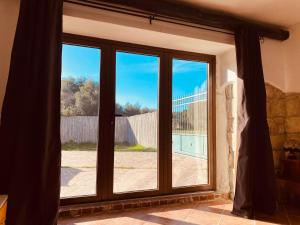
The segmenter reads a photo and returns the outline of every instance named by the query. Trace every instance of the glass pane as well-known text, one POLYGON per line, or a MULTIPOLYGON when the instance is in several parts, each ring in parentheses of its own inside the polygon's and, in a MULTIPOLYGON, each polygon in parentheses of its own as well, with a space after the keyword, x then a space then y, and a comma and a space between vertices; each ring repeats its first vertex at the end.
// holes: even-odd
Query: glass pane
POLYGON ((61 197, 70 197, 92 195, 96 195, 96 178, 97 156, 98 128, 98 117, 99 95, 100 88, 99 84, 100 64, 100 49, 67 45, 63 45, 62 62, 61 89, 61 130, 62 152, 61 179, 61 197))
POLYGON ((207 83, 208 63, 189 61, 185 60, 173 59, 172 90, 172 183, 173 187, 188 186, 206 184, 208 183, 208 172, 207 123, 207 83))
POLYGON ((158 114, 157 110, 158 104, 158 81, 159 61, 158 57, 127 53, 121 52, 117 52, 116 57, 116 99, 115 136, 114 159, 114 185, 113 189, 115 193, 124 192, 128 192, 151 189, 157 189, 157 156, 157 124, 158 114))

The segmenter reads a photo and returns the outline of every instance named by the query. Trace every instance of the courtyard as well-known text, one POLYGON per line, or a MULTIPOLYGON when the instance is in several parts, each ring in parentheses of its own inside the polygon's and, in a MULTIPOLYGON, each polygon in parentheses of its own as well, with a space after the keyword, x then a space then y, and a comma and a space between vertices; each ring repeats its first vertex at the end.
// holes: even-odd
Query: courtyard
MULTIPOLYGON (((115 151, 114 156, 114 193, 125 192, 133 190, 143 190, 156 189, 157 187, 158 173, 157 158, 158 160, 157 152, 153 151, 115 151)), ((84 151, 62 150, 62 156, 61 179, 61 198, 91 195, 96 195, 96 179, 97 151, 84 151)), ((195 184, 207 184, 208 180, 207 160, 187 155, 177 153, 173 153, 173 187, 193 185, 195 184)))

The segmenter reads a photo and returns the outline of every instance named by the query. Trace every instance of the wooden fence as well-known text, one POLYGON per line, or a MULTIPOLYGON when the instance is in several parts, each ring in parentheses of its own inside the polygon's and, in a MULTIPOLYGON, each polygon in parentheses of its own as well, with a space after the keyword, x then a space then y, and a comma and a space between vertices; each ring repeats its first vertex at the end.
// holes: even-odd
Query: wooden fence
MULTIPOLYGON (((176 139, 180 142, 175 148, 182 149, 180 148, 188 149, 187 146, 193 146, 192 153, 196 145, 201 145, 203 149, 206 149, 207 125, 207 96, 206 92, 201 92, 197 89, 194 93, 176 98, 172 102, 172 124, 173 144, 176 145, 176 139)), ((139 144, 148 147, 157 148, 157 132, 158 116, 157 112, 151 112, 128 117, 115 117, 115 143, 139 144)), ((98 138, 98 117, 92 116, 75 116, 67 117, 61 116, 61 137, 62 143, 73 141, 79 143, 89 142, 96 143, 98 138)))
POLYGON ((73 141, 77 143, 82 143, 87 142, 96 143, 98 138, 98 117, 94 116, 69 116, 71 117, 62 116, 61 119, 61 139, 62 143, 73 141))
MULTIPOLYGON (((115 126, 115 142, 118 143, 139 144, 146 147, 150 147, 157 148, 157 112, 148 113, 127 117, 116 117, 115 126)), ((61 116, 61 139, 62 143, 73 141, 77 143, 82 143, 87 142, 96 143, 98 138, 98 117, 94 116, 73 116, 69 117, 61 116)))

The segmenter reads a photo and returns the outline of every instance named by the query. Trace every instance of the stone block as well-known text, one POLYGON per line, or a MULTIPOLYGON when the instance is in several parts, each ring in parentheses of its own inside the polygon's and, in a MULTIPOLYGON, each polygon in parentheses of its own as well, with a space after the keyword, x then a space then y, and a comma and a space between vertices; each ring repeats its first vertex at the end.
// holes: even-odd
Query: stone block
POLYGON ((233 113, 232 106, 233 108, 232 99, 226 99, 226 112, 227 118, 230 117, 234 116, 233 115, 233 113))
POLYGON ((300 117, 300 94, 287 94, 286 99, 286 114, 288 117, 291 116, 296 116, 300 117))
POLYGON ((234 131, 234 119, 232 116, 231 118, 227 118, 227 133, 233 133, 234 131))
POLYGON ((234 167, 234 152, 233 151, 229 151, 228 162, 229 160, 229 169, 233 169, 234 167))
POLYGON ((286 118, 286 132, 289 133, 300 133, 300 116, 298 117, 290 117, 286 118))
POLYGON ((226 86, 225 89, 225 93, 226 99, 230 99, 234 98, 233 88, 233 84, 230 84, 226 86))
POLYGON ((282 149, 283 146, 285 142, 286 138, 284 134, 282 135, 271 135, 271 141, 273 150, 277 150, 282 149))
POLYGON ((285 103, 285 99, 284 98, 282 99, 275 99, 269 102, 269 111, 267 115, 267 116, 271 118, 276 117, 285 117, 286 113, 285 103))
POLYGON ((272 102, 268 101, 266 103, 267 116, 268 118, 272 118, 271 115, 271 103, 272 102))
POLYGON ((285 119, 280 117, 275 117, 277 118, 268 118, 268 123, 269 127, 270 135, 276 135, 285 134, 285 119))
POLYGON ((273 99, 284 98, 285 94, 279 89, 267 83, 265 84, 266 90, 267 99, 273 99))
POLYGON ((280 165, 281 151, 277 150, 275 150, 273 151, 273 155, 274 165, 275 169, 277 169, 281 166, 280 165))
POLYGON ((231 148, 232 148, 233 140, 233 134, 229 132, 228 131, 226 137, 227 135, 227 139, 228 147, 231 148))
POLYGON ((300 143, 300 133, 291 133, 293 134, 287 133, 286 135, 286 139, 287 141, 292 140, 294 140, 300 143))

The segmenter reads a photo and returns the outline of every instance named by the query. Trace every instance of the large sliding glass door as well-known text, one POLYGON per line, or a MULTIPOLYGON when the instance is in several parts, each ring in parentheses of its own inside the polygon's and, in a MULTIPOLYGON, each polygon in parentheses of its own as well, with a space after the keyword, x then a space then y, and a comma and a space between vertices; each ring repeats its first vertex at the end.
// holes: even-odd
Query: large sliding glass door
POLYGON ((207 129, 208 125, 207 109, 208 105, 207 92, 208 63, 202 62, 178 59, 174 58, 172 64, 172 186, 175 187, 202 185, 208 184, 208 147, 207 143, 208 135, 207 129))
POLYGON ((114 193, 128 192, 158 189, 158 149, 157 142, 158 108, 158 89, 159 67, 159 57, 118 51, 116 54, 116 90, 115 129, 114 152, 114 182, 113 186, 114 193))
POLYGON ((61 172, 61 197, 66 198, 82 196, 96 195, 97 163, 98 128, 99 112, 100 72, 100 64, 101 50, 97 48, 86 47, 70 45, 63 45, 62 62, 61 89, 61 135, 62 149, 61 172))
POLYGON ((62 110, 61 119, 62 159, 62 183, 61 190, 62 204, 100 201, 140 197, 214 189, 214 82, 215 56, 182 52, 97 39, 73 35, 65 35, 65 44, 63 48, 62 92, 61 97, 62 110))

